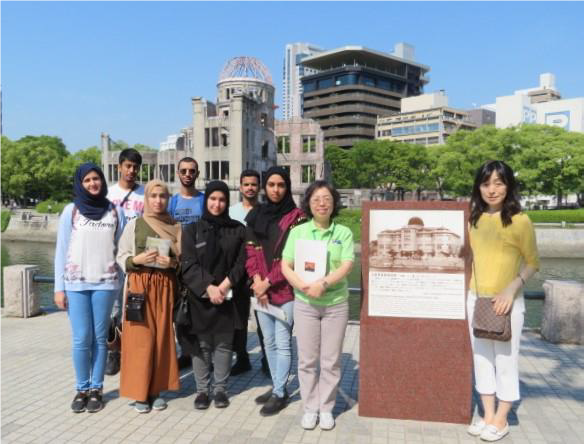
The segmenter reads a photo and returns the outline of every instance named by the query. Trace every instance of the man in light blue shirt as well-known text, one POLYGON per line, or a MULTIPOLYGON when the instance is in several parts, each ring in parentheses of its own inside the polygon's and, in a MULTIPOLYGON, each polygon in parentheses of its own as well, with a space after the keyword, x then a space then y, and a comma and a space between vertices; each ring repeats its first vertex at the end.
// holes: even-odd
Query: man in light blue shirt
MULTIPOLYGON (((251 209, 255 207, 258 203, 258 199, 260 183, 260 176, 257 171, 248 169, 243 171, 240 176, 240 192, 243 200, 229 208, 229 216, 233 219, 237 220, 246 225, 245 218, 251 209)), ((237 356, 236 362, 232 368, 231 375, 238 375, 251 369, 247 347, 247 322, 244 322, 245 329, 236 329, 234 334, 233 349, 237 356)), ((249 314, 251 293, 248 286, 244 285, 238 290, 244 293, 241 297, 235 300, 240 302, 236 306, 241 319, 249 319, 249 314)), ((263 336, 258 324, 258 328, 257 332, 260 339, 263 354, 262 363, 262 370, 269 375, 269 371, 265 355, 263 341, 263 336)))
POLYGON ((177 170, 181 186, 179 192, 171 197, 168 206, 168 211, 175 220, 181 223, 182 226, 193 223, 199 220, 203 212, 204 194, 195 189, 195 182, 199 174, 198 164, 192 157, 184 157, 179 161, 177 170))

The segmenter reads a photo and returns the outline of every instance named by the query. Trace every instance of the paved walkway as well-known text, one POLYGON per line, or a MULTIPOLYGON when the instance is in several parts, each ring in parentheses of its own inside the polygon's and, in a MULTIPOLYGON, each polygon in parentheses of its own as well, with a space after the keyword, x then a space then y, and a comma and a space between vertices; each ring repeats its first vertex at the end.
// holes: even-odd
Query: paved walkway
MULTIPOLYGON (((463 425, 367 418, 359 417, 357 405, 358 381, 359 325, 349 325, 344 345, 341 391, 336 404, 337 426, 333 431, 305 431, 299 426, 301 406, 295 369, 289 385, 293 395, 289 406, 276 417, 262 418, 253 398, 267 390, 269 382, 260 371, 257 335, 249 334, 253 370, 230 381, 231 406, 223 411, 212 407, 205 411, 196 411, 192 408, 194 385, 191 371, 182 371, 180 392, 166 394, 170 407, 165 411, 139 414, 128 406, 128 400, 118 396, 119 377, 106 377, 104 391, 107 404, 103 411, 95 414, 75 414, 70 411, 70 403, 74 395, 69 323, 65 313, 58 312, 30 319, 2 318, 1 385, 1 443, 75 443, 79 442, 98 443, 132 442, 147 443, 341 443, 479 443, 479 439, 468 436, 463 425)), ((524 332, 520 365, 523 400, 515 407, 511 422, 511 433, 502 443, 584 443, 584 346, 554 345, 542 341, 537 333, 524 332)))

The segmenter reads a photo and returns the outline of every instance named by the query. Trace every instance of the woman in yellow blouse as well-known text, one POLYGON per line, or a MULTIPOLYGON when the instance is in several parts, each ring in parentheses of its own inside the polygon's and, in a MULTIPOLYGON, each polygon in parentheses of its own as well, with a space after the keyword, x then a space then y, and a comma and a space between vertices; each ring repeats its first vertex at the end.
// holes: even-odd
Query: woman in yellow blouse
POLYGON ((524 320, 525 304, 521 289, 529 277, 538 269, 539 265, 534 228, 528 216, 521 211, 517 184, 512 170, 504 161, 486 161, 476 173, 471 199, 470 240, 473 256, 473 270, 467 306, 473 353, 476 390, 480 394, 484 409, 484 417, 468 427, 468 433, 487 441, 496 441, 504 437, 509 431, 507 417, 513 402, 520 398, 519 391, 518 359, 520 339, 524 320), (492 297, 493 307, 498 315, 511 312, 512 339, 506 342, 474 337, 472 333, 472 318, 476 297, 492 297))

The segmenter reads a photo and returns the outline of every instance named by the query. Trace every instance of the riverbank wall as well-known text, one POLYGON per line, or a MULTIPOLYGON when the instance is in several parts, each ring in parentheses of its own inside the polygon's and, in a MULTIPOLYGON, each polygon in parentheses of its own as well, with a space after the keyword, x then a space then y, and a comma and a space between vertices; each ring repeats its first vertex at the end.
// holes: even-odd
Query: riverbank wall
MULTIPOLYGON (((535 224, 538 249, 541 257, 550 258, 584 258, 584 226, 562 228, 555 224, 535 224)), ((47 242, 52 243, 56 242, 59 219, 59 215, 43 215, 27 210, 18 210, 13 213, 8 227, 2 235, 2 240, 9 241, 47 242)), ((357 243, 355 251, 360 254, 361 248, 357 243)))

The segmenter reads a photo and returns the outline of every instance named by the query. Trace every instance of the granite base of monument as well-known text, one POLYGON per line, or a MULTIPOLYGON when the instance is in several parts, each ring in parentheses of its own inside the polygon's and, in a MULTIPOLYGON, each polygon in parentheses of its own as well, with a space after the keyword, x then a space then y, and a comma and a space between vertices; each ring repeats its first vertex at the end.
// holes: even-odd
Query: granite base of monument
POLYGON ((363 207, 362 264, 363 271, 360 340, 359 391, 359 414, 363 416, 469 424, 472 417, 472 354, 468 325, 465 316, 465 298, 470 273, 468 261, 463 260, 469 247, 465 229, 468 216, 467 204, 448 202, 425 203, 421 202, 366 202, 363 207), (450 303, 451 311, 444 311, 446 319, 441 318, 441 298, 450 303), (433 289, 425 279, 433 280, 435 275, 437 287, 449 285, 448 290, 433 289), (395 284, 395 279, 402 279, 406 286, 411 284, 411 294, 403 290, 401 283, 395 284), (438 241, 449 237, 453 239, 447 248, 438 241), (444 268, 433 267, 442 255, 444 268), (452 210, 458 213, 444 213, 447 217, 442 217, 441 210, 452 210), (457 288, 455 297, 451 295, 450 287, 457 288), (406 223, 390 221, 405 217, 406 223), (421 273, 423 263, 432 264, 421 273), (410 316, 400 316, 400 310, 407 314, 410 309, 410 316), (408 307, 410 294, 413 307, 408 307), (451 216, 452 221, 441 224, 451 216), (376 210, 393 210, 385 213, 376 210), (416 217, 409 217, 408 210, 416 217), (425 307, 426 298, 429 306, 425 307))

